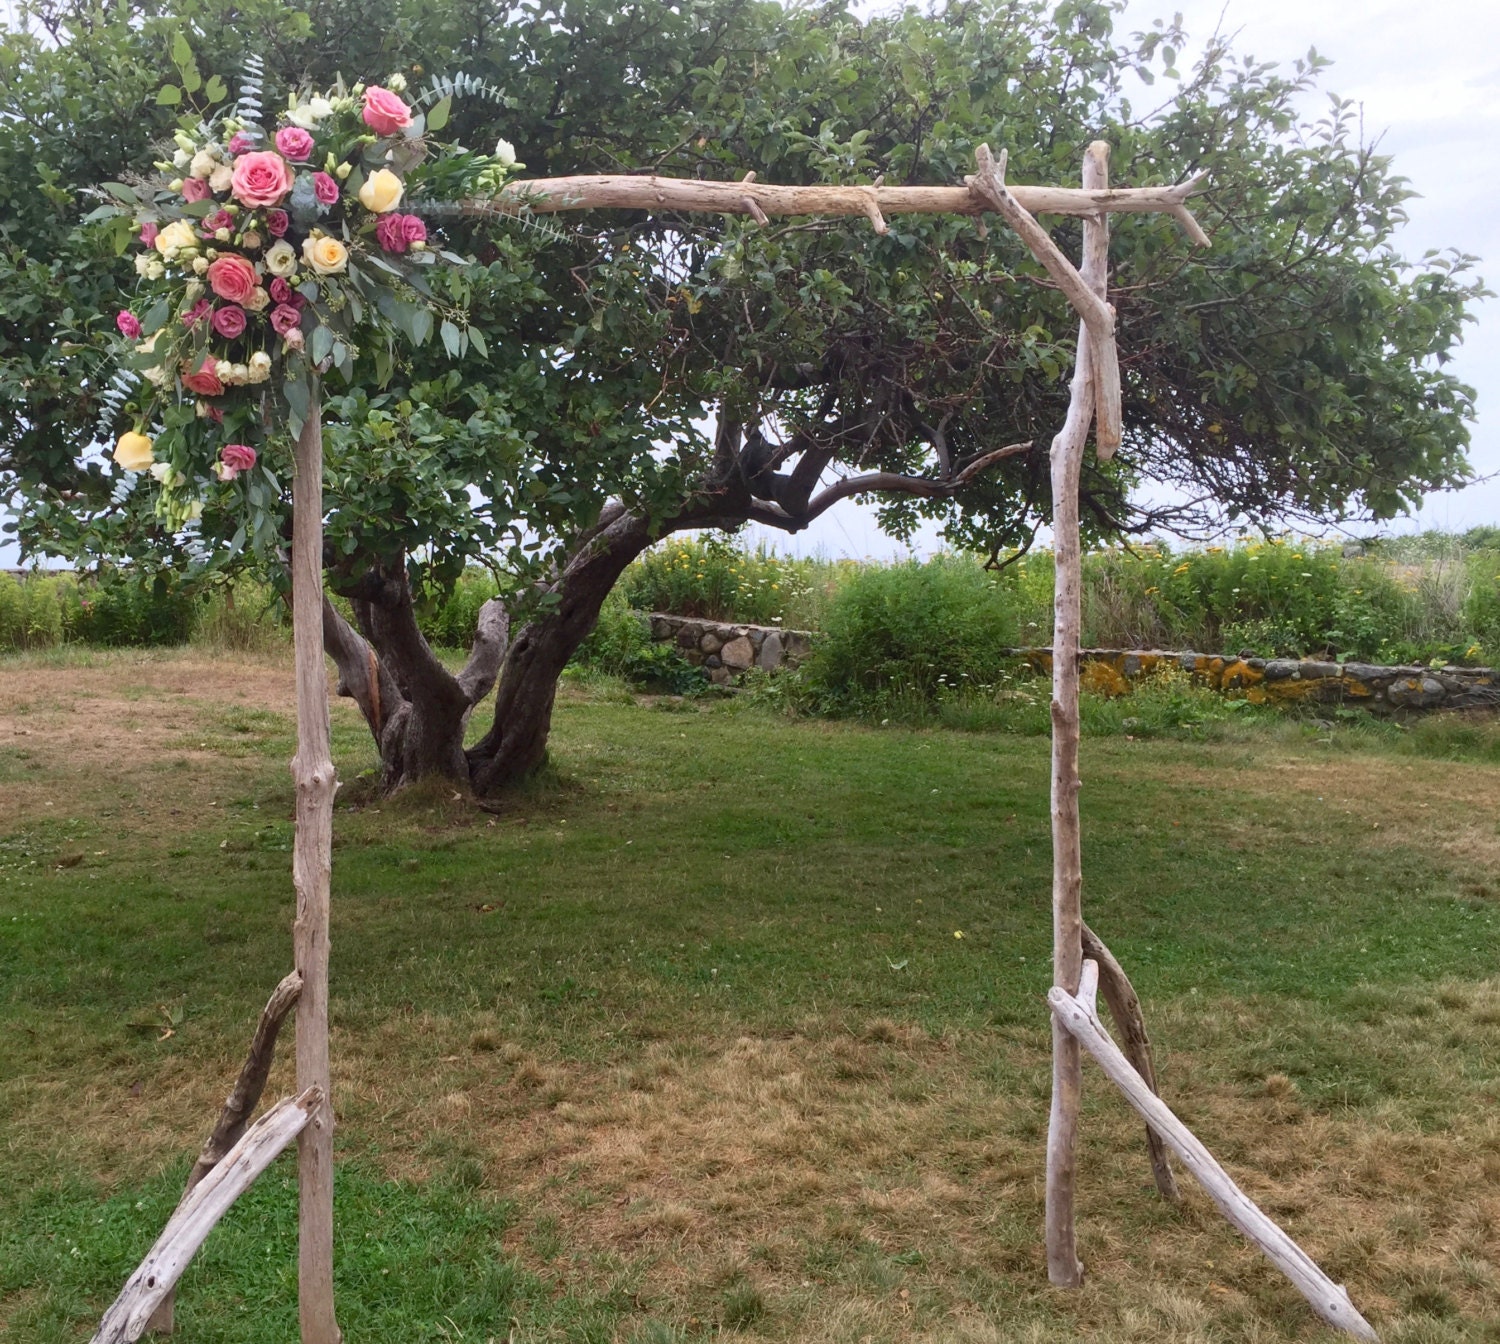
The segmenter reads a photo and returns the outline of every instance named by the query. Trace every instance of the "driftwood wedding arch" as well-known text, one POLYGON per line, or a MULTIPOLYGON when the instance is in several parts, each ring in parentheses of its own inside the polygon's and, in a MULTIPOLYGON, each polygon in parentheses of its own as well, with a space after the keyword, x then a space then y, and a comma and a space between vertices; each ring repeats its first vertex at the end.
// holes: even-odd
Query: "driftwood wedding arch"
MULTIPOLYGON (((644 176, 569 177, 513 182, 495 199, 465 203, 464 213, 478 216, 603 208, 747 215, 763 226, 773 214, 864 217, 883 234, 886 214, 927 213, 1002 217, 1079 313, 1080 327, 1068 411, 1050 454, 1056 565, 1053 658, 1051 808, 1053 844, 1053 1085, 1046 1158, 1046 1240, 1049 1280, 1061 1287, 1081 1284, 1074 1215, 1082 1053, 1087 1051, 1145 1121, 1152 1168, 1162 1196, 1178 1199, 1168 1149, 1197 1177, 1231 1223, 1276 1263, 1324 1321, 1364 1341, 1378 1338, 1343 1290, 1252 1202, 1157 1095, 1151 1052, 1138 1001, 1123 968, 1082 919, 1081 827, 1078 806, 1080 592, 1079 479, 1090 428, 1100 457, 1112 456, 1121 440, 1120 373, 1107 282, 1110 213, 1167 213, 1201 247, 1210 242, 1186 207, 1197 180, 1170 187, 1112 190, 1108 184, 1108 145, 1096 141, 1085 154, 1082 189, 1005 184, 1006 156, 978 148, 975 173, 958 187, 812 186, 707 182, 644 176), (1084 218, 1083 258, 1076 269, 1036 220, 1037 213, 1084 218), (1095 999, 1101 989, 1126 1048, 1117 1046, 1099 1021, 1095 999)), ((328 974, 332 807, 337 782, 329 746, 329 708, 323 637, 321 428, 315 406, 296 442, 292 563, 297 710, 294 971, 278 985, 261 1018, 244 1068, 162 1234, 101 1321, 93 1344, 138 1340, 149 1326, 170 1330, 172 1288, 217 1219, 294 1138, 299 1148, 299 1303, 302 1344, 340 1344, 333 1299, 332 1105, 328 1037, 328 974), (248 1124, 264 1088, 278 1029, 295 1003, 297 1091, 248 1124)))

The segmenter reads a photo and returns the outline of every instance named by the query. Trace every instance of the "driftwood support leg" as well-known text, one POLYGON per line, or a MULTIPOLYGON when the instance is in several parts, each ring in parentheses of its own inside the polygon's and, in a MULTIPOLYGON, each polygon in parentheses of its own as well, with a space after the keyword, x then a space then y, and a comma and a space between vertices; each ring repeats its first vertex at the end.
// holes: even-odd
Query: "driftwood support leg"
POLYGON ((159 1303, 173 1287, 205 1239, 234 1201, 307 1126, 323 1100, 318 1088, 309 1088, 295 1098, 287 1098, 265 1112, 179 1205, 150 1251, 102 1318, 90 1344, 131 1344, 140 1338, 159 1303))
POLYGON ((302 979, 296 1018, 296 1075, 299 1088, 316 1090, 320 1105, 299 1138, 299 1315, 302 1344, 341 1344, 333 1298, 333 1116, 329 1051, 329 962, 332 810, 337 781, 331 756, 328 690, 323 641, 323 559, 322 448, 319 399, 316 387, 296 448, 293 488, 292 596, 297 705, 297 751, 291 766, 296 789, 293 877, 295 889, 294 960, 302 979))
MULTIPOLYGON (((1086 923, 1082 931, 1083 956, 1098 966, 1099 985, 1123 1044, 1124 1053, 1153 1093, 1159 1093, 1153 1054, 1139 999, 1123 967, 1086 923)), ((1172 1204, 1180 1204, 1180 1195, 1165 1147, 1159 1135, 1148 1125, 1146 1129, 1147 1147, 1157 1188, 1162 1197, 1172 1204)))
POLYGON ((1379 1343, 1376 1332, 1352 1304, 1345 1289, 1328 1278, 1299 1245, 1246 1196, 1202 1144, 1153 1091, 1104 1030, 1097 1017, 1076 998, 1055 986, 1047 996, 1056 1021, 1088 1051, 1129 1102, 1193 1173, 1229 1221, 1282 1271, 1326 1323, 1361 1340, 1379 1343))
MULTIPOLYGON (((282 1023, 296 1001, 301 989, 301 975, 293 970, 277 985, 261 1014, 245 1063, 232 1090, 224 1103, 214 1129, 204 1144, 188 1178, 179 1208, 196 1187, 239 1141, 261 1097, 274 1059, 275 1045, 282 1023)), ((147 1332, 170 1334, 174 1326, 174 1289, 169 1289, 147 1324, 147 1332)))

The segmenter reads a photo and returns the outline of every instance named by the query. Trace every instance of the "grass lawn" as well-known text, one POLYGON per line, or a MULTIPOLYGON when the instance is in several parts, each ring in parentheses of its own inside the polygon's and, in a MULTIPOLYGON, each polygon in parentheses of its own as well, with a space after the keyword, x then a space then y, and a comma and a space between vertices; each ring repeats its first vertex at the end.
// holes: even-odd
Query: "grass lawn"
MULTIPOLYGON (((551 773, 494 815, 435 787, 383 802, 370 791, 371 744, 347 701, 335 704, 335 751, 346 786, 336 816, 332 1014, 339 1159, 338 1312, 350 1343, 556 1339, 671 1344, 728 1332, 777 1341, 1253 1341, 1326 1339, 1299 1296, 1225 1224, 1185 1174, 1182 1211, 1155 1199, 1137 1121, 1088 1064, 1079 1215, 1086 1287, 1058 1293, 1044 1279, 1041 1172, 1048 1089, 1049 856, 1046 739, 794 722, 739 702, 695 706, 573 689, 559 702, 551 773)), ((1142 992, 1167 1099, 1253 1195, 1336 1276, 1391 1342, 1500 1341, 1500 813, 1491 738, 1449 760, 1396 751, 1388 734, 1256 720, 1192 735, 1084 742, 1085 910, 1142 992)), ((258 1008, 290 963, 290 663, 181 653, 8 658, 0 691, 0 1335, 21 1344, 82 1340, 160 1229, 243 1054, 258 1008)), ((295 1338, 294 1165, 282 1158, 225 1219, 181 1285, 178 1330, 190 1344, 283 1344, 295 1338)), ((285 1048, 267 1095, 292 1090, 285 1048)))

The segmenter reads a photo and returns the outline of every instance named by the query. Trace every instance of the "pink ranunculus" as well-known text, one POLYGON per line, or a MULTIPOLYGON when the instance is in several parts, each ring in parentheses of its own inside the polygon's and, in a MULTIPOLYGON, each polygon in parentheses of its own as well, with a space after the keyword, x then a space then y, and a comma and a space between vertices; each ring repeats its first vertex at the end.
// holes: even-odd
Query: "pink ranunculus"
POLYGON ((277 131, 275 137, 276 147, 285 158, 294 162, 305 162, 312 153, 314 145, 313 138, 307 130, 294 126, 286 126, 277 131))
POLYGON ((265 218, 266 229, 271 236, 278 238, 284 236, 288 229, 290 221, 286 211, 278 209, 272 209, 267 211, 265 218))
POLYGON ((268 289, 271 300, 278 304, 288 304, 292 302, 295 292, 283 277, 278 276, 271 279, 268 289))
POLYGON ((404 215, 402 219, 403 236, 408 245, 417 242, 425 242, 427 238, 427 230, 424 222, 418 217, 414 215, 404 215))
POLYGON ((116 317, 116 325, 122 336, 132 340, 139 338, 142 330, 140 322, 133 313, 128 310, 121 310, 116 317))
POLYGON ((234 340, 243 335, 247 321, 244 309, 234 305, 224 305, 214 310, 211 320, 212 327, 219 335, 229 340, 234 340))
POLYGON ((232 157, 250 151, 254 147, 255 139, 243 132, 236 132, 229 141, 227 145, 227 151, 232 157))
POLYGON ((142 245, 147 248, 153 247, 159 232, 159 225, 154 221, 147 220, 141 224, 140 238, 142 245))
POLYGON ((243 304, 260 282, 253 264, 243 257, 236 254, 222 254, 208 265, 205 277, 214 294, 230 303, 243 304))
POLYGON ((226 468, 235 473, 249 470, 254 467, 258 457, 256 450, 251 446, 243 444, 227 444, 221 449, 220 459, 226 468))
POLYGON ((398 254, 405 253, 408 246, 403 227, 403 217, 395 213, 389 213, 378 217, 375 232, 377 242, 385 251, 398 254))
POLYGON ((293 330, 300 330, 300 313, 297 307, 290 304, 279 304, 271 310, 270 319, 271 326, 280 335, 284 337, 293 330))
POLYGON ((215 360, 211 357, 206 357, 198 371, 183 371, 182 380, 185 387, 196 395, 207 397, 221 396, 225 388, 215 372, 215 360))
POLYGON ((232 229, 235 222, 234 216, 230 215, 227 211, 221 209, 206 217, 201 227, 207 234, 214 234, 219 228, 232 229))
POLYGON ((340 193, 339 183, 329 174, 321 171, 314 174, 312 179, 315 198, 320 204, 331 205, 338 201, 340 193))
POLYGON ((275 206, 293 187, 292 174, 285 161, 279 154, 269 151, 247 152, 236 159, 233 169, 231 193, 244 206, 255 208, 275 206))
POLYGON ((190 203, 205 200, 212 194, 210 183, 206 178, 187 177, 183 181, 181 193, 185 201, 190 203))
POLYGON ((411 112, 406 103, 395 94, 379 86, 367 87, 364 97, 363 120, 378 134, 384 136, 393 135, 413 123, 411 112))
POLYGON ((209 315, 212 309, 212 305, 206 297, 200 299, 188 310, 182 314, 182 323, 189 328, 193 327, 200 321, 209 315))

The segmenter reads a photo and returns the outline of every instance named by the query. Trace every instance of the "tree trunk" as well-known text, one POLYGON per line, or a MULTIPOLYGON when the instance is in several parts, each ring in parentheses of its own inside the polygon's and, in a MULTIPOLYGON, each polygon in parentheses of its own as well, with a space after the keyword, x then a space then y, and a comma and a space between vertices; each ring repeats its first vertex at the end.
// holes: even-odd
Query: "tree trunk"
POLYGON ((557 605, 529 622, 513 642, 502 669, 493 727, 467 754, 471 785, 482 796, 519 781, 544 762, 557 681, 568 661, 594 627, 603 604, 625 567, 656 539, 648 518, 613 502, 604 509, 596 526, 582 539, 549 589, 558 599, 557 605))
POLYGON ((393 791, 433 774, 466 784, 469 774, 462 743, 472 707, 491 690, 508 644, 508 616, 502 603, 493 599, 482 607, 470 656, 461 673, 451 674, 429 647, 417 623, 403 560, 399 566, 365 575, 343 590, 351 597, 358 629, 351 625, 328 600, 323 607, 323 645, 339 669, 338 693, 356 700, 381 753, 383 788, 393 791))

